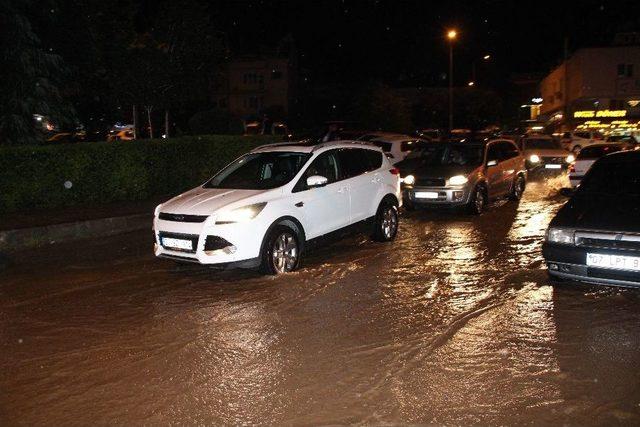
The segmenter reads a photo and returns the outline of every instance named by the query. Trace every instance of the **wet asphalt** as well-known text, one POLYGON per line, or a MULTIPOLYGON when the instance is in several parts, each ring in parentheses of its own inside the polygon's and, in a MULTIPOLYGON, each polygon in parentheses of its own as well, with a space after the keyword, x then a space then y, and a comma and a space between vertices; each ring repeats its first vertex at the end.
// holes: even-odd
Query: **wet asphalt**
POLYGON ((497 201, 479 218, 458 213, 420 211, 403 213, 398 237, 392 244, 373 243, 365 236, 354 236, 308 253, 299 272, 269 278, 247 270, 220 271, 197 265, 182 265, 152 257, 150 230, 96 240, 59 244, 13 255, 0 269, 0 425, 226 425, 249 424, 284 425, 352 424, 521 425, 640 425, 640 291, 569 283, 554 284, 547 276, 540 249, 547 224, 566 199, 557 194, 566 177, 531 181, 520 203, 497 201))

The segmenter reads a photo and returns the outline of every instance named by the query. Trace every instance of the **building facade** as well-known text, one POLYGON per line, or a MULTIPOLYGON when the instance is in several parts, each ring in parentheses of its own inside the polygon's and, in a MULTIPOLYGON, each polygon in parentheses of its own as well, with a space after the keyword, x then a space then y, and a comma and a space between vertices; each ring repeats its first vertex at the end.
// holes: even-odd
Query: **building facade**
POLYGON ((540 84, 540 92, 542 99, 540 110, 541 117, 545 119, 548 127, 557 131, 567 131, 579 128, 591 128, 598 129, 606 133, 621 130, 637 131, 640 120, 640 46, 614 46, 608 47, 580 49, 546 76, 540 84))
POLYGON ((217 108, 228 111, 231 116, 244 120, 260 120, 266 115, 273 119, 282 120, 286 118, 289 113, 297 76, 295 62, 291 57, 271 56, 245 56, 234 58, 227 63, 223 79, 214 90, 213 102, 217 108))

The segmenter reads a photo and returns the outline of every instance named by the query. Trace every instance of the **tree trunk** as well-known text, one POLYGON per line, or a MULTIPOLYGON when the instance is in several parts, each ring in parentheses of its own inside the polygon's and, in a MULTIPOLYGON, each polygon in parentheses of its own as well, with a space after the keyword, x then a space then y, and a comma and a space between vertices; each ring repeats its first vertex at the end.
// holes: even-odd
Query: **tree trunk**
POLYGON ((134 140, 137 139, 137 131, 138 127, 137 120, 137 106, 134 104, 132 108, 132 115, 133 133, 134 137, 133 135, 134 140))
POLYGON ((165 138, 168 139, 170 135, 170 131, 169 114, 169 110, 167 109, 165 109, 165 138))
POLYGON ((154 106, 146 106, 145 108, 147 113, 147 117, 149 133, 149 138, 152 139, 154 138, 153 129, 152 119, 151 114, 153 107, 154 106))

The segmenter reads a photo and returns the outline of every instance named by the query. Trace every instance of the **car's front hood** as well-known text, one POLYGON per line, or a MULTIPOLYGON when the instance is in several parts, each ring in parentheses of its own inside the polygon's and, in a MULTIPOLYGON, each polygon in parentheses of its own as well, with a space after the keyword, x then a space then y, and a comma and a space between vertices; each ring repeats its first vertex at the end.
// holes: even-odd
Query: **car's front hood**
POLYGON ((448 179, 459 174, 466 176, 479 167, 476 165, 425 165, 418 159, 410 159, 396 164, 396 167, 400 169, 401 176, 413 175, 417 178, 421 177, 436 178, 441 178, 448 179))
POLYGON ((552 221, 551 226, 568 227, 585 230, 600 230, 624 232, 640 233, 640 196, 626 196, 602 194, 583 194, 579 192, 563 206, 552 221))
POLYGON ((528 149, 524 151, 525 158, 535 154, 541 157, 565 157, 569 155, 568 151, 561 149, 528 149))
POLYGON ((222 208, 227 207, 232 208, 239 207, 245 204, 249 204, 261 202, 264 197, 256 197, 259 196, 266 196, 266 191, 260 190, 210 189, 198 187, 173 198, 167 202, 162 204, 160 208, 161 212, 181 214, 200 215, 210 215, 222 208))

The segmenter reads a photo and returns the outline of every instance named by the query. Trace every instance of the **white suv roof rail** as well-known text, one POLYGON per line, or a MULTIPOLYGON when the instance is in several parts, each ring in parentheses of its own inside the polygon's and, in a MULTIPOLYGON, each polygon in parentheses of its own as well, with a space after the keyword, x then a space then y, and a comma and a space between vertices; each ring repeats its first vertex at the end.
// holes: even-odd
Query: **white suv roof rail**
POLYGON ((261 149, 274 147, 285 146, 292 146, 301 145, 306 143, 309 141, 303 140, 302 141, 288 142, 271 143, 269 144, 261 145, 252 149, 251 152, 256 151, 261 149))
POLYGON ((375 145, 368 141, 348 140, 338 140, 334 141, 324 142, 313 147, 312 152, 313 152, 321 148, 328 147, 334 145, 349 144, 358 145, 362 145, 370 147, 379 148, 375 145))

